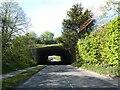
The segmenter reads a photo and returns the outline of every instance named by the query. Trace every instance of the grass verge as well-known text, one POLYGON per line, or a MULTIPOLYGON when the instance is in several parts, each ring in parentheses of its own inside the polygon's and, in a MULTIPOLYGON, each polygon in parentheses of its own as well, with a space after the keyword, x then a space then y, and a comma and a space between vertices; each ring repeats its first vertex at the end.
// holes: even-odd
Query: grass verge
POLYGON ((118 71, 120 69, 117 67, 103 67, 99 65, 85 64, 79 65, 73 64, 73 66, 79 67, 85 69, 96 72, 98 73, 107 75, 107 74, 115 76, 120 77, 120 75, 118 71))
POLYGON ((19 64, 21 63, 12 62, 12 64, 7 64, 5 66, 3 62, 2 69, 2 74, 5 74, 15 71, 22 69, 23 69, 31 67, 36 66, 36 62, 34 61, 31 62, 27 64, 19 64))
POLYGON ((46 47, 55 46, 63 46, 60 44, 47 44, 49 45, 41 44, 36 44, 34 45, 38 48, 46 47))
POLYGON ((2 90, 6 90, 10 88, 14 88, 15 86, 19 84, 23 81, 27 79, 34 74, 45 67, 46 66, 40 66, 35 68, 22 73, 10 78, 4 79, 2 82, 2 90))

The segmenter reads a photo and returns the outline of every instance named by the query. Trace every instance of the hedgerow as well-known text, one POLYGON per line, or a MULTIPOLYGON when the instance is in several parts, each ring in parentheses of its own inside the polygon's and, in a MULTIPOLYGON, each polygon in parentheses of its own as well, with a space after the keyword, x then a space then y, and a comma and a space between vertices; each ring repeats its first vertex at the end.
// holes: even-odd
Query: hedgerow
POLYGON ((119 24, 120 20, 117 16, 115 19, 107 23, 102 30, 98 30, 94 32, 93 31, 90 35, 86 35, 85 39, 79 39, 77 45, 77 56, 76 54, 77 58, 77 62, 81 63, 82 62, 90 64, 94 64, 101 65, 106 67, 108 66, 117 67, 119 63, 119 59, 118 55, 120 51, 119 49, 120 45, 119 40, 120 27, 119 24))

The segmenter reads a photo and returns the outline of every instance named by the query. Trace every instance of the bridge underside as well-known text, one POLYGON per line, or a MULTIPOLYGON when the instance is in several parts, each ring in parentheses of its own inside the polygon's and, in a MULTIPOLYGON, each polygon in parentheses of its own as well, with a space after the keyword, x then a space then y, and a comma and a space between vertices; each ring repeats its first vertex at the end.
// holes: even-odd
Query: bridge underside
POLYGON ((37 60, 37 64, 48 65, 57 65, 55 64, 60 65, 67 65, 72 63, 73 62, 73 58, 71 54, 66 50, 62 47, 60 46, 50 46, 48 47, 36 48, 35 51, 36 49, 35 60, 37 60), (61 61, 59 62, 49 62, 48 60, 48 56, 52 56, 53 55, 61 56, 61 61))

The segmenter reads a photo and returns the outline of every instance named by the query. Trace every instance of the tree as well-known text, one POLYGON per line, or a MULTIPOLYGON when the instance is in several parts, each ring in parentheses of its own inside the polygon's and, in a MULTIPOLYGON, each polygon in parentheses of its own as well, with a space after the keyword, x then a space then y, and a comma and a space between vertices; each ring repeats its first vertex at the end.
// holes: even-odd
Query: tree
POLYGON ((27 33, 29 38, 33 40, 37 39, 37 35, 34 31, 30 31, 32 32, 27 33))
POLYGON ((77 31, 77 30, 84 22, 90 18, 92 18, 92 14, 90 10, 86 9, 87 10, 83 11, 83 8, 81 4, 76 4, 72 6, 68 12, 67 10, 67 18, 65 19, 63 19, 63 24, 62 22, 63 28, 62 36, 63 38, 63 45, 64 45, 66 49, 68 49, 73 56, 75 56, 75 50, 76 44, 79 38, 84 38, 85 33, 90 33, 92 30, 92 28, 91 28, 94 24, 94 20, 85 28, 87 29, 80 32, 77 31))
POLYGON ((30 48, 34 48, 36 43, 37 43, 38 37, 37 39, 37 34, 35 32, 31 31, 32 32, 26 33, 26 37, 28 37, 28 41, 30 48))
POLYGON ((17 2, 2 2, 4 3, 0 3, 0 31, 2 34, 2 35, 0 34, 0 37, 2 37, 2 65, 3 73, 4 73, 8 72, 7 73, 11 71, 16 70, 23 68, 25 68, 32 65, 33 63, 32 59, 31 55, 32 56, 29 47, 30 49, 29 41, 28 43, 29 39, 26 35, 20 35, 24 33, 25 33, 27 29, 30 24, 30 21, 26 16, 24 12, 21 7, 20 8, 17 2))
POLYGON ((26 34, 29 38, 30 40, 30 41, 34 43, 35 44, 36 43, 38 38, 36 33, 33 31, 30 32, 26 34))
POLYGON ((63 19, 63 24, 62 22, 63 28, 63 32, 68 31, 74 31, 80 36, 78 37, 83 37, 83 36, 86 32, 89 33, 91 32, 91 26, 95 25, 94 24, 94 19, 93 22, 90 23, 86 28, 86 30, 83 30, 83 31, 79 33, 77 30, 77 28, 78 30, 80 26, 86 21, 90 18, 92 18, 93 15, 92 15, 91 11, 87 9, 83 12, 83 8, 81 4, 76 4, 72 6, 73 7, 69 9, 71 10, 67 11, 67 18, 65 19, 63 19))
POLYGON ((54 34, 52 32, 46 31, 42 34, 41 34, 40 38, 42 43, 47 44, 51 44, 54 40, 53 41, 54 34))
POLYGON ((59 45, 59 43, 63 43, 63 39, 62 36, 60 36, 56 38, 56 41, 59 45))
MULTIPOLYGON (((103 12, 103 16, 107 16, 108 13, 111 12, 115 15, 112 16, 119 15, 120 15, 120 6, 119 8, 120 1, 118 0, 107 0, 105 5, 103 6, 101 6, 101 8, 103 12)), ((109 15, 110 15, 110 14, 109 13, 109 15)))
POLYGON ((2 54, 2 65, 3 73, 10 72, 14 70, 16 70, 24 68, 29 67, 35 64, 35 62, 32 57, 32 53, 30 52, 30 48, 31 46, 28 41, 29 41, 29 37, 25 35, 20 35, 16 37, 13 39, 13 41, 12 45, 11 45, 5 49, 4 48, 4 52, 2 54))
POLYGON ((24 12, 21 7, 20 8, 17 2, 4 2, 0 4, 0 28, 2 32, 2 47, 6 48, 11 42, 11 41, 14 37, 15 36, 16 36, 25 32, 30 24, 30 19, 27 18, 24 12))

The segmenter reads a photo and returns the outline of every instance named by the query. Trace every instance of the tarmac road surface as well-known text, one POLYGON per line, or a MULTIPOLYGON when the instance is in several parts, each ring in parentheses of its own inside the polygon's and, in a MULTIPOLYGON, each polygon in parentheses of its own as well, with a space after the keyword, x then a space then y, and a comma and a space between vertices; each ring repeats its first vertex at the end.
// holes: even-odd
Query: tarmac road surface
POLYGON ((107 90, 120 90, 115 88, 119 87, 117 85, 113 85, 113 84, 109 82, 108 78, 105 77, 96 73, 89 72, 85 70, 81 69, 78 69, 72 66, 68 65, 48 65, 48 66, 32 76, 31 78, 27 80, 23 83, 16 87, 17 88, 30 88, 28 89, 33 88, 30 90, 39 89, 51 89, 49 90, 58 89, 69 89, 67 90, 71 89, 88 90, 99 90, 97 89, 104 90, 102 89, 107 90), (93 89, 88 89, 88 88, 92 88, 93 89))

